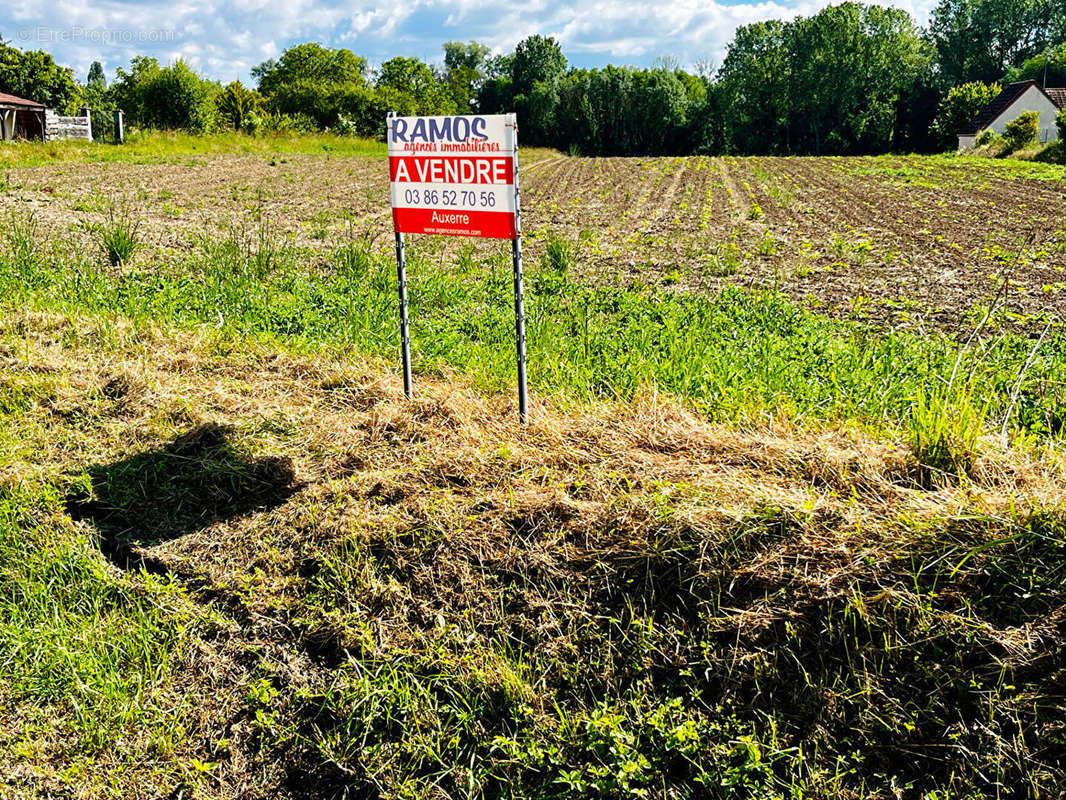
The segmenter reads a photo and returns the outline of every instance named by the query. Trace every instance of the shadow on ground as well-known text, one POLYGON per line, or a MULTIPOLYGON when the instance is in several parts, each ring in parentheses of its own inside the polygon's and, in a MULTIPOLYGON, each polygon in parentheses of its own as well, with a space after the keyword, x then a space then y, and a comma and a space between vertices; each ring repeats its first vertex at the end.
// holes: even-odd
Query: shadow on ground
POLYGON ((209 525, 277 507, 299 488, 290 459, 274 457, 257 457, 233 443, 231 429, 217 424, 205 424, 190 430, 160 449, 140 453, 115 463, 90 467, 87 471, 90 480, 67 493, 66 508, 72 519, 91 521, 99 531, 101 552, 119 567, 146 566, 144 558, 136 553, 136 548, 158 544, 201 530, 209 525))

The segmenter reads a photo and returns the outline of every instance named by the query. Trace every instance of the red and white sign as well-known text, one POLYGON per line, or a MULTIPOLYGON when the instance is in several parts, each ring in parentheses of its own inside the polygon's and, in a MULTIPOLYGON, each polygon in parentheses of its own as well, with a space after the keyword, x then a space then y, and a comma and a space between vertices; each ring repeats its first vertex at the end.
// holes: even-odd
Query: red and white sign
POLYGON ((517 218, 518 208, 515 189, 516 143, 514 114, 429 117, 389 117, 387 133, 391 196, 395 232, 418 233, 514 239, 518 231, 517 218))

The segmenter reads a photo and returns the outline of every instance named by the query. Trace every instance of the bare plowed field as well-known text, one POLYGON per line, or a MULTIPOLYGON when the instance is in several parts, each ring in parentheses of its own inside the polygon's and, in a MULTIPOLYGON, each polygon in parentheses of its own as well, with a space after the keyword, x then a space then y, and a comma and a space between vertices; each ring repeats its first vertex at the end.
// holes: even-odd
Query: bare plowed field
MULTIPOLYGON (((964 330, 998 297, 1005 321, 1013 327, 1033 328, 1066 303, 1066 192, 1062 168, 1028 163, 934 157, 828 158, 684 158, 582 159, 535 151, 525 160, 523 206, 529 253, 536 259, 549 237, 561 237, 573 245, 582 279, 601 284, 648 283, 689 291, 711 291, 731 284, 775 288, 815 308, 890 325, 964 330)), ((154 251, 140 256, 142 263, 180 258, 208 237, 273 237, 324 255, 344 241, 368 238, 385 248, 391 242, 385 162, 381 158, 290 155, 285 157, 223 156, 150 164, 86 164, 11 170, 0 200, 4 213, 27 214, 55 235, 91 243, 90 228, 115 211, 137 217, 142 237, 154 251)), ((463 241, 438 241, 429 246, 451 249, 467 246, 463 241)))

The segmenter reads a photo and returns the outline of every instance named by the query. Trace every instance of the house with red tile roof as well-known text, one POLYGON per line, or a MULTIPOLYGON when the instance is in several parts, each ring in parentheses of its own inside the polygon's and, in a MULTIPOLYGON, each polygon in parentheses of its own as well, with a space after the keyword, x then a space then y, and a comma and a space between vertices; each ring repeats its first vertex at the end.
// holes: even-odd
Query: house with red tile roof
POLYGON ((1002 134, 1007 124, 1026 111, 1037 111, 1039 115, 1039 139, 1041 143, 1051 142, 1059 138, 1055 120, 1057 115, 1066 105, 1066 88, 1045 88, 1033 80, 1008 84, 959 134, 959 151, 969 150, 976 146, 977 138, 987 129, 1002 134))

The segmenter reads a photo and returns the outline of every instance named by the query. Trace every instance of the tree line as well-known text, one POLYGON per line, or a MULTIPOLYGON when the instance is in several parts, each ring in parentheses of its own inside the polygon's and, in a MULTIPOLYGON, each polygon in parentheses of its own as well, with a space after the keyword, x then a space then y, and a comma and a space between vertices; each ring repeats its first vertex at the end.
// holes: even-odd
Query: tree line
POLYGON ((381 137, 388 110, 404 115, 518 112, 523 142, 588 155, 776 154, 859 154, 946 149, 957 132, 1007 81, 1031 79, 1066 87, 1066 4, 1059 0, 940 0, 924 30, 904 10, 851 2, 830 6, 809 17, 755 23, 739 27, 720 66, 687 71, 667 58, 646 69, 618 66, 590 69, 571 68, 557 40, 539 34, 523 39, 511 53, 496 54, 480 43, 445 42, 440 65, 400 56, 374 67, 350 50, 309 43, 296 45, 251 70, 254 88, 235 81, 225 86, 200 76, 183 61, 161 66, 155 58, 137 57, 108 84, 97 62, 82 86, 46 53, 22 51, 0 41, 0 89, 64 109, 87 104, 99 113, 122 107, 131 126, 199 131, 234 130, 248 132, 328 130, 346 134, 381 137))

